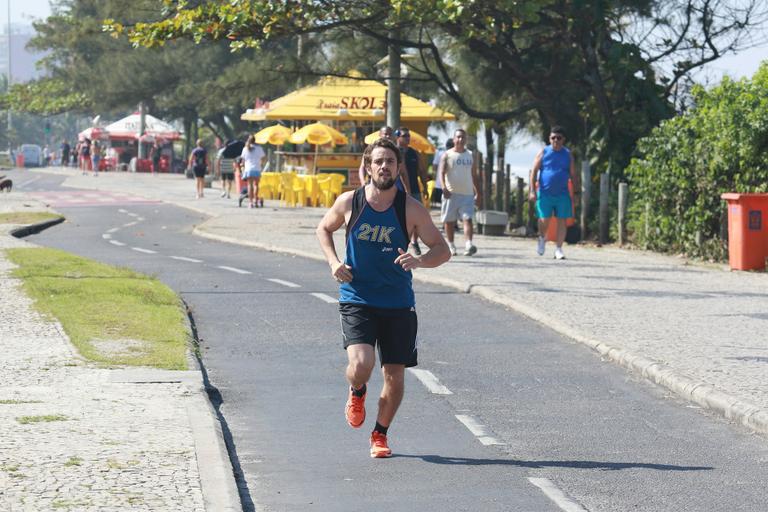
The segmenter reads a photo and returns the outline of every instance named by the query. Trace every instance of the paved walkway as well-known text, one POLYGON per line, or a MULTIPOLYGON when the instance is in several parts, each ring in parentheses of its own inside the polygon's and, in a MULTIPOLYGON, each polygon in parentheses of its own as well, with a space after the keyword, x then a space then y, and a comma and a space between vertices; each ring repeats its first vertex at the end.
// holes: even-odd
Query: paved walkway
MULTIPOLYGON (((451 287, 473 293, 521 312, 598 351, 603 358, 619 363, 686 398, 758 431, 768 434, 768 379, 764 379, 768 358, 768 338, 765 334, 768 320, 768 273, 729 272, 726 266, 690 263, 685 259, 611 247, 566 246, 567 261, 553 261, 551 244, 544 258, 536 255, 533 239, 476 236, 479 253, 472 258, 457 256, 439 269, 418 269, 414 279, 451 287)), ((162 200, 210 215, 210 219, 195 229, 201 235, 280 252, 322 259, 313 231, 324 210, 311 208, 285 209, 275 201, 267 201, 267 208, 252 210, 237 207, 236 199, 221 199, 217 188, 209 189, 206 198, 195 201, 193 182, 180 176, 119 173, 101 173, 99 177, 83 176, 71 169, 51 169, 30 172, 26 179, 31 180, 40 172, 68 175, 67 187, 122 192, 152 200, 162 200)), ((343 240, 337 237, 337 246, 341 251, 343 240)), ((459 233, 457 246, 464 241, 459 233)))
MULTIPOLYGON (((10 275, 13 267, 2 249, 32 246, 9 235, 12 225, 0 225, 0 380, 0 511, 76 510, 81 511, 208 511, 241 510, 231 469, 214 414, 203 389, 202 376, 191 359, 190 371, 175 372, 145 369, 106 369, 85 360, 76 353, 58 322, 41 317, 21 289, 21 282, 10 275)), ((1 196, 0 212, 45 210, 40 204, 16 192, 1 196)))

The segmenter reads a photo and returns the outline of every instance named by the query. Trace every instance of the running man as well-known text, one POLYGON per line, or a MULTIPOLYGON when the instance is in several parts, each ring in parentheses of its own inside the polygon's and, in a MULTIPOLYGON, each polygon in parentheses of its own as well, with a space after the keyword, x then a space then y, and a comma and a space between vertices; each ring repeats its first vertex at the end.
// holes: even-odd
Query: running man
POLYGON ((541 256, 545 253, 546 235, 552 215, 556 216, 556 246, 553 257, 558 260, 565 259, 562 247, 566 234, 566 220, 573 216, 573 207, 568 188, 568 180, 572 180, 575 196, 580 189, 579 177, 576 172, 574 160, 569 150, 564 146, 565 138, 564 130, 559 126, 553 126, 550 131, 550 144, 544 148, 536 155, 531 172, 529 183, 529 199, 536 202, 536 207, 538 219, 538 233, 537 254, 541 256))
POLYGON ((348 359, 346 374, 350 387, 345 412, 347 423, 354 428, 360 428, 366 419, 365 403, 367 385, 375 365, 375 349, 378 344, 384 383, 379 399, 376 423, 370 438, 370 456, 376 458, 391 457, 387 433, 403 397, 405 368, 417 365, 417 320, 411 270, 419 267, 434 268, 450 259, 448 247, 423 204, 393 186, 400 175, 401 153, 391 140, 379 139, 366 148, 363 158, 370 181, 365 187, 341 194, 321 221, 316 232, 333 277, 340 283, 339 307, 341 318, 343 343, 348 359), (347 228, 345 260, 339 261, 332 234, 346 224, 347 228), (418 257, 407 251, 411 234, 416 234, 430 249, 418 257))

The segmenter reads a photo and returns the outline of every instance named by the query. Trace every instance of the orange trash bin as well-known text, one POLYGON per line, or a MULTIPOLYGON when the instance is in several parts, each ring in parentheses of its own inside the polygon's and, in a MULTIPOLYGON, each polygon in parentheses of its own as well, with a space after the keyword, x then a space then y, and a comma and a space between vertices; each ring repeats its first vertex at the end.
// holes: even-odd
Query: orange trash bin
POLYGON ((16 167, 20 168, 24 168, 25 162, 23 153, 19 152, 16 156, 16 167))
POLYGON ((732 270, 762 270, 766 268, 766 258, 768 258, 768 194, 746 193, 725 193, 720 197, 728 202, 728 231, 729 265, 732 270))

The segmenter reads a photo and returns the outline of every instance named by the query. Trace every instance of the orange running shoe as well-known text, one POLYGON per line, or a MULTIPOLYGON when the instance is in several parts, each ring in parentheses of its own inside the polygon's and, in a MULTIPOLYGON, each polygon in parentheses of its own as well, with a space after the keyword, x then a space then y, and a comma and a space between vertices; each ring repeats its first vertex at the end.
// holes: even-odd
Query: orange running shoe
POLYGON ((360 397, 354 396, 350 387, 348 402, 347 400, 345 412, 346 419, 349 425, 354 428, 359 428, 364 422, 366 416, 365 405, 365 398, 367 393, 360 397))
POLYGON ((370 442, 371 447, 370 454, 372 458, 386 458, 391 457, 392 453, 387 444, 387 436, 376 431, 373 431, 371 435, 370 442))

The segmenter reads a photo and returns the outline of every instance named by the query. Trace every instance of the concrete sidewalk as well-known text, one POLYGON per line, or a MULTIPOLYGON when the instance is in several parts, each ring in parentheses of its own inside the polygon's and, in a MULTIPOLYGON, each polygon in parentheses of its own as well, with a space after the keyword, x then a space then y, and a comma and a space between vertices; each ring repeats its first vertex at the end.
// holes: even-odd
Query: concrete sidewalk
MULTIPOLYGON (((208 400, 196 362, 190 357, 190 371, 167 371, 137 368, 107 369, 86 361, 75 352, 61 326, 54 320, 41 317, 21 289, 21 282, 9 275, 13 267, 2 249, 32 245, 9 234, 16 226, 0 225, 0 348, 3 354, 0 375, 0 507, 1 511, 82 510, 201 511, 242 510, 217 417, 208 400)), ((22 193, 3 194, 0 212, 43 211, 47 208, 22 193)))

